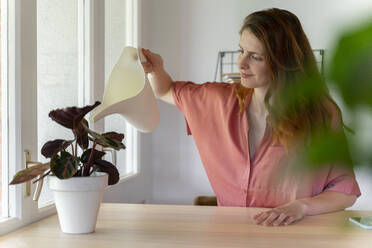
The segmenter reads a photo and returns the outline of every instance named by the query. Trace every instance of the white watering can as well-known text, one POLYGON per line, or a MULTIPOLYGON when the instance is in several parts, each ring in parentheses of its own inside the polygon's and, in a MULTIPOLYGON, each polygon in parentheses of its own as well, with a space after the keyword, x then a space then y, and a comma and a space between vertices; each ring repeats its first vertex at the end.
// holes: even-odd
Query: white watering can
POLYGON ((133 47, 125 47, 117 63, 114 67, 112 71, 104 91, 103 102, 94 110, 90 117, 91 121, 95 122, 109 115, 117 113, 121 115, 132 125, 141 132, 150 132, 156 129, 160 119, 159 111, 155 97, 151 87, 146 78, 146 75, 142 66, 141 61, 145 62, 146 60, 140 49, 137 49, 133 47))

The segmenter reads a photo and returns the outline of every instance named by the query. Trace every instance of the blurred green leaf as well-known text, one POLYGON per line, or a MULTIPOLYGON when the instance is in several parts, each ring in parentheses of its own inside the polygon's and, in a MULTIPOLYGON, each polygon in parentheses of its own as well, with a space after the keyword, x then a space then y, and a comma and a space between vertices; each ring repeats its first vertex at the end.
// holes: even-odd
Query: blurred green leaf
POLYGON ((311 141, 302 152, 302 163, 310 166, 314 168, 318 168, 328 164, 340 165, 341 166, 353 167, 353 162, 350 153, 348 143, 343 130, 336 131, 332 130, 321 130, 314 133, 311 141))
POLYGON ((372 107, 372 22, 351 31, 344 33, 339 40, 330 64, 329 76, 332 82, 336 84, 340 90, 344 101, 349 107, 354 108, 360 105, 367 105, 372 107))

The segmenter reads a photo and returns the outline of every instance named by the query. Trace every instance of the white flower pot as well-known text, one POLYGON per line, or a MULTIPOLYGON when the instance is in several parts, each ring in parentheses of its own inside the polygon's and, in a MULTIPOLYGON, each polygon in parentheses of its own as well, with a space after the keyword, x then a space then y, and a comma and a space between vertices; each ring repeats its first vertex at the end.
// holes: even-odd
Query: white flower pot
POLYGON ((49 187, 53 192, 55 202, 57 210, 60 226, 63 232, 77 234, 94 232, 99 208, 103 197, 103 193, 108 184, 108 174, 101 172, 94 172, 90 177, 74 177, 62 180, 54 176, 48 176, 48 181, 49 187))

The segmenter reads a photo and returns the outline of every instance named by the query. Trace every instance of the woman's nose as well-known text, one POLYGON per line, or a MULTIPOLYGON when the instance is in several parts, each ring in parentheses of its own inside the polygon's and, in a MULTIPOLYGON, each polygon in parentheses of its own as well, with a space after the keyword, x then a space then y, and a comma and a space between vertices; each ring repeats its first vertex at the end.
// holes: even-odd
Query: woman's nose
POLYGON ((238 67, 242 69, 246 69, 249 68, 249 64, 247 58, 242 56, 242 57, 238 59, 238 67))

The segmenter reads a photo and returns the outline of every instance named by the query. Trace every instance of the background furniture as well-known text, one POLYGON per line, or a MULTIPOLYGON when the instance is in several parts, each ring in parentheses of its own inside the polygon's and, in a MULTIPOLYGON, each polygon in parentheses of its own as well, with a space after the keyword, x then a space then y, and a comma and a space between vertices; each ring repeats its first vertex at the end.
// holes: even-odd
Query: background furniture
POLYGON ((194 205, 203 206, 217 206, 217 200, 216 196, 199 196, 194 199, 194 205))

